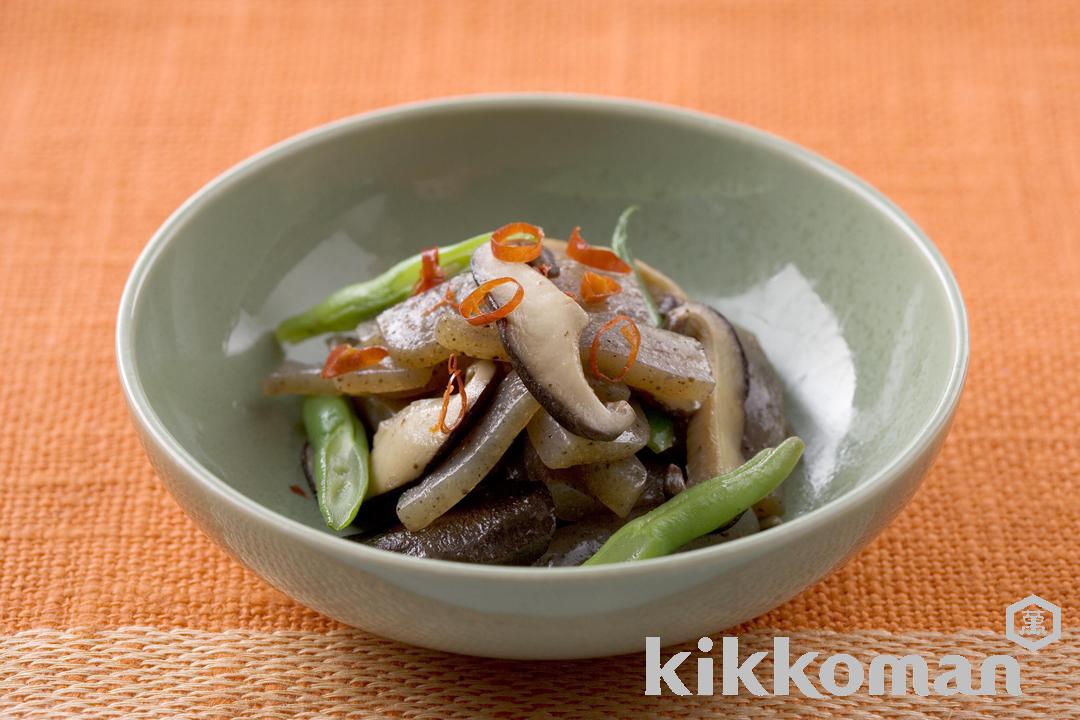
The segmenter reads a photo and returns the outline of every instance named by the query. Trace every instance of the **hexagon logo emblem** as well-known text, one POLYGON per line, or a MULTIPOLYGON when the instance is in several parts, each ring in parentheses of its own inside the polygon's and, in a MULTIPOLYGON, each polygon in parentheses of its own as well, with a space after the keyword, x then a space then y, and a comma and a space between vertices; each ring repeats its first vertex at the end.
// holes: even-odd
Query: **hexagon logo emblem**
POLYGON ((1038 651, 1061 637, 1061 608, 1054 604, 1036 595, 1030 595, 1006 607, 1006 638, 1030 651, 1038 651))

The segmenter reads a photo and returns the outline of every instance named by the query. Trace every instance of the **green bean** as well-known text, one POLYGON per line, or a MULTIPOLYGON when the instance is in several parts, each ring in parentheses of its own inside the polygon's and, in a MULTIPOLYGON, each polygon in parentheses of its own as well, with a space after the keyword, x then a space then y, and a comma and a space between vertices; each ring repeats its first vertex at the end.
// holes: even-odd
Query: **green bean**
POLYGON ((674 443, 674 422, 671 416, 659 409, 647 406, 644 410, 649 426, 649 435, 647 447, 655 453, 661 453, 672 447, 674 443))
POLYGON ((768 494, 790 474, 802 454, 804 443, 797 437, 790 437, 775 448, 764 450, 739 468, 689 488, 665 503, 620 528, 584 565, 595 565, 657 557, 670 554, 689 541, 712 532, 734 519, 768 494))
POLYGON ((621 213, 614 230, 612 240, 612 249, 620 258, 631 267, 636 281, 641 289, 647 311, 654 325, 662 327, 662 318, 655 301, 645 284, 634 259, 629 250, 627 243, 627 228, 630 216, 638 210, 638 206, 629 206, 621 213))
POLYGON ((303 421, 312 452, 312 468, 320 510, 328 526, 335 530, 344 529, 354 520, 367 489, 369 481, 369 447, 365 429, 353 413, 347 401, 339 396, 309 396, 304 399, 302 410, 303 421))
MULTIPOLYGON (((283 343, 295 343, 319 334, 352 330, 359 323, 408 298, 420 275, 422 260, 418 254, 403 260, 377 277, 339 289, 315 306, 282 322, 276 330, 277 339, 283 343)), ((451 276, 467 268, 474 250, 490 238, 490 233, 486 233, 439 249, 439 265, 451 276)))

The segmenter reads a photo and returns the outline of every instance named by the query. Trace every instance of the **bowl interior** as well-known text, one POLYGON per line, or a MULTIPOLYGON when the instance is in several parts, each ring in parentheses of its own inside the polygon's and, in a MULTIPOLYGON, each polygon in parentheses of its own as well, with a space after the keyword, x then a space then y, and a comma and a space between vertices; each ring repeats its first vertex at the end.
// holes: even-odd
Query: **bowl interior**
MULTIPOLYGON (((274 149, 218 181, 168 223, 137 286, 130 332, 135 370, 154 412, 185 451, 234 489, 286 517, 325 531, 314 504, 289 491, 302 481, 298 461, 302 437, 296 400, 262 398, 260 380, 283 357, 270 333, 280 319, 312 304, 339 286, 370 277, 421 247, 450 243, 516 219, 541 224, 550 236, 565 237, 575 224, 591 242, 606 243, 620 210, 633 203, 642 208, 631 223, 631 245, 636 254, 676 278, 691 295, 708 301, 757 334, 784 382, 791 424, 807 443, 806 461, 786 484, 787 516, 798 517, 848 492, 908 446, 942 401, 958 358, 958 318, 942 271, 913 228, 874 193, 810 154, 744 127, 664 109, 583 99, 500 99, 423 106, 340 123, 274 149)), ((326 349, 316 339, 289 352, 315 358, 326 349)))

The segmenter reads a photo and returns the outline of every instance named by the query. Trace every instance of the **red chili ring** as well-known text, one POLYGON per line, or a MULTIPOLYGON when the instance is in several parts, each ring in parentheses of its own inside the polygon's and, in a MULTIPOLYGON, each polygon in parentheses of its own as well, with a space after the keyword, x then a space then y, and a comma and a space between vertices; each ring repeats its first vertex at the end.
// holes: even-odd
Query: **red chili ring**
POLYGON ((485 282, 467 296, 459 305, 459 312, 466 321, 475 326, 485 325, 505 317, 516 308, 523 298, 524 294, 524 288, 518 281, 510 277, 500 277, 485 282), (511 282, 517 286, 517 290, 510 300, 495 310, 488 312, 474 315, 480 308, 480 304, 495 287, 511 282))
POLYGON ((524 222, 516 222, 502 226, 493 233, 490 241, 493 255, 498 259, 507 262, 530 262, 540 256, 544 237, 543 228, 524 222), (525 244, 510 241, 521 235, 529 236, 533 241, 525 244))
POLYGON ((621 285, 616 281, 606 276, 595 273, 587 270, 582 277, 579 288, 579 293, 584 303, 592 303, 602 301, 622 291, 621 285))

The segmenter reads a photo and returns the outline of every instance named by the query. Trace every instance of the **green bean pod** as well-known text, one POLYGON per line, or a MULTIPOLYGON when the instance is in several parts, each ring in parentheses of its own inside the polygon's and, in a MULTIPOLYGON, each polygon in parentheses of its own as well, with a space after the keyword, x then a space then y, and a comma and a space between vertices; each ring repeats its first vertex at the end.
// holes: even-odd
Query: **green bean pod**
POLYGON ((348 526, 356 516, 368 487, 370 471, 369 446, 365 429, 353 413, 347 400, 339 396, 308 396, 303 400, 302 413, 303 421, 312 452, 312 468, 320 510, 328 526, 336 531, 348 526))
MULTIPOLYGON (((280 323, 276 331, 276 336, 280 343, 295 343, 323 333, 351 331, 359 323, 408 298, 420 276, 422 263, 421 255, 417 254, 403 260, 377 277, 339 289, 315 306, 280 323)), ((491 238, 489 232, 452 245, 439 248, 439 265, 450 275, 457 274, 467 268, 474 250, 491 238)))
POLYGON ((638 210, 638 206, 628 206, 618 218, 612 237, 612 249, 618 257, 631 267, 635 279, 641 289, 646 309, 654 325, 663 326, 663 321, 656 302, 648 290, 635 261, 628 248, 627 239, 628 232, 627 228, 630 216, 638 210))
POLYGON ((804 449, 804 442, 797 437, 790 437, 775 448, 764 450, 739 468, 689 488, 665 503, 620 528, 584 565, 596 565, 658 557, 670 554, 690 541, 714 531, 737 517, 776 488, 793 470, 804 449))

